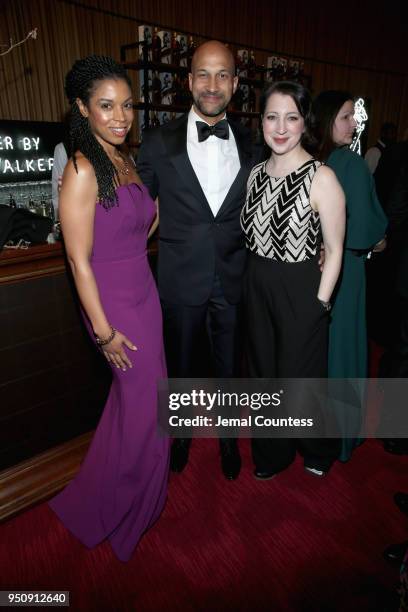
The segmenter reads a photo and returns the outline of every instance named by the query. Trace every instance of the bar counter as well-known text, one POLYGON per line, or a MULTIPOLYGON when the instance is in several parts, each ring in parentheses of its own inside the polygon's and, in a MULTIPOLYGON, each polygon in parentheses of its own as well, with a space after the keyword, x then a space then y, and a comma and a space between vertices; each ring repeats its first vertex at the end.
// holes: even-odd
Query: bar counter
POLYGON ((65 267, 62 244, 57 242, 56 244, 43 244, 23 249, 5 248, 0 253, 0 285, 5 284, 13 283, 31 278, 36 278, 64 272, 65 267))
POLYGON ((110 384, 110 371, 105 361, 91 342, 83 326, 76 295, 61 244, 50 245, 46 244, 22 249, 4 249, 0 254, 0 520, 44 498, 44 492, 52 493, 68 479, 79 464, 78 449, 86 450, 86 445, 78 444, 78 440, 87 439, 86 433, 94 429, 101 413, 110 384))
MULTIPOLYGON (((0 254, 0 521, 8 518, 36 503, 48 498, 66 484, 77 471, 102 411, 111 382, 110 368, 89 337, 82 322, 77 296, 61 242, 53 245, 44 244, 23 249, 4 249, 0 254)), ((154 269, 157 255, 157 242, 151 241, 149 245, 149 260, 154 269)))

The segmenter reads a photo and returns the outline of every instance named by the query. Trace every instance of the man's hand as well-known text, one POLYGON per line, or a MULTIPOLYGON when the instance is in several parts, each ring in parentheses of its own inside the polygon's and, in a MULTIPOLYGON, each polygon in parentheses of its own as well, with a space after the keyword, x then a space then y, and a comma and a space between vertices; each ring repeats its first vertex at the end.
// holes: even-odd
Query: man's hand
POLYGON ((374 246, 373 251, 375 253, 379 253, 385 250, 387 243, 385 236, 382 240, 381 240, 374 246))

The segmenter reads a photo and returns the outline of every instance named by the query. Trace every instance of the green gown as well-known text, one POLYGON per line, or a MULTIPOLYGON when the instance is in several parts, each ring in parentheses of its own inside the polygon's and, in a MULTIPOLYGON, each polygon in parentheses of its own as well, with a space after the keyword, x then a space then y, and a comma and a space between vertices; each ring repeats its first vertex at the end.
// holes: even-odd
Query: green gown
MULTIPOLYGON (((345 193, 347 217, 342 271, 333 298, 333 304, 329 334, 329 353, 328 372, 329 378, 366 378, 368 366, 367 361, 366 292, 365 264, 366 256, 355 251, 368 251, 384 237, 387 225, 387 219, 377 197, 372 176, 364 159, 346 147, 334 149, 327 161, 327 165, 333 169, 345 193)), ((355 445, 355 439, 343 439, 343 447, 340 459, 344 461, 350 458, 352 449, 355 445)), ((361 420, 361 409, 355 406, 356 410, 349 411, 343 414, 344 431, 351 420, 361 420)), ((363 397, 364 389, 356 389, 357 395, 363 397)))

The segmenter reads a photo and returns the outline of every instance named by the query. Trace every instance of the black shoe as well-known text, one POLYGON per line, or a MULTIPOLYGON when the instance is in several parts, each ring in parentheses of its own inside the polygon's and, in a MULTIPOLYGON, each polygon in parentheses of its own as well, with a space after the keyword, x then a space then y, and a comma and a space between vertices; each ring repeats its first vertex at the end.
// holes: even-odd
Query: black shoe
POLYGON ((394 494, 394 501, 397 506, 403 513, 408 514, 408 493, 398 492, 394 494))
POLYGON ((241 469, 241 459, 236 439, 220 439, 220 443, 221 465, 224 476, 229 480, 233 480, 237 478, 241 469))
POLYGON ((389 453, 397 455, 404 455, 408 454, 408 440, 400 438, 402 439, 388 439, 383 442, 384 446, 384 450, 389 453))
POLYGON ((256 468, 255 469, 253 473, 255 478, 259 480, 269 480, 275 477, 276 473, 263 470, 256 468))
POLYGON ((174 439, 171 449, 170 458, 170 469, 174 472, 181 473, 184 469, 188 462, 189 454, 189 450, 191 443, 191 439, 174 439))
POLYGON ((386 548, 383 553, 383 556, 386 560, 396 564, 401 564, 405 556, 408 546, 408 541, 405 541, 399 544, 392 545, 386 548))

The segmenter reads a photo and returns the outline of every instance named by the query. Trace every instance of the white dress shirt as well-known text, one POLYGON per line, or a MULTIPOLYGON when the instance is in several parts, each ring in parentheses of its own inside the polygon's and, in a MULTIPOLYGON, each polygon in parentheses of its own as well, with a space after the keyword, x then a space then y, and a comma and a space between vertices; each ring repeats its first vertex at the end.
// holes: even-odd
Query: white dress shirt
POLYGON ((229 140, 223 140, 214 135, 210 135, 205 141, 199 143, 196 122, 204 120, 191 108, 188 118, 187 135, 187 154, 214 216, 216 216, 228 192, 240 169, 240 162, 236 142, 230 126, 229 128, 229 140))

